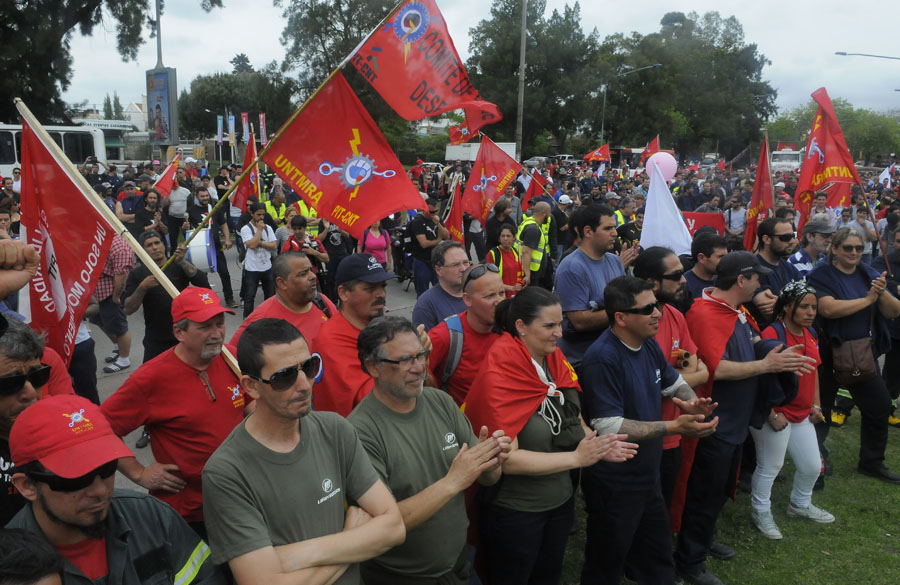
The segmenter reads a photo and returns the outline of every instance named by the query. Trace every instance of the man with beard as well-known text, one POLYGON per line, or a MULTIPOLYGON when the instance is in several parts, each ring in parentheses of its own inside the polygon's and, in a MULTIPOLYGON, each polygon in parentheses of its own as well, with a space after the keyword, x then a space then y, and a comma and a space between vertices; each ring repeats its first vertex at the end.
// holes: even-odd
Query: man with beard
MULTIPOLYGON (((226 306, 233 309, 239 306, 234 300, 233 289, 227 262, 223 251, 232 248, 232 239, 224 204, 210 220, 207 225, 212 234, 212 238, 216 253, 216 267, 222 286, 222 290, 226 306), (224 237, 224 247, 220 234, 224 237)), ((206 186, 201 186, 197 191, 197 204, 190 206, 187 213, 188 217, 183 228, 185 234, 193 228, 197 228, 212 211, 211 194, 206 186)))
POLYGON ((802 232, 803 236, 800 244, 800 249, 789 258, 789 263, 796 268, 800 277, 804 278, 820 261, 824 260, 832 239, 832 235, 835 231, 832 223, 824 219, 814 218, 805 225, 802 232))
POLYGON ((61 582, 66 584, 117 583, 128 585, 165 581, 202 585, 225 584, 224 579, 209 558, 209 548, 170 507, 149 496, 129 491, 113 492, 117 459, 133 455, 113 432, 97 406, 78 396, 53 396, 40 401, 21 414, 12 428, 9 444, 17 466, 12 482, 29 503, 10 522, 9 527, 23 529, 45 540, 65 559, 61 582))
POLYGON ((753 298, 752 305, 748 307, 762 329, 772 320, 772 310, 782 288, 790 281, 801 279, 796 267, 787 261, 798 244, 792 221, 783 218, 771 217, 760 223, 758 228, 759 248, 757 256, 763 266, 769 270, 768 274, 764 273, 760 274, 760 286, 753 298))
POLYGON ((144 364, 111 396, 101 406, 115 433, 122 437, 143 424, 153 438, 151 445, 155 461, 145 468, 135 457, 122 458, 119 468, 124 475, 173 507, 201 536, 205 537, 201 492, 201 471, 208 458, 241 420, 245 412, 245 398, 239 380, 220 354, 225 337, 224 313, 234 312, 222 307, 216 294, 208 288, 189 287, 173 299, 171 312, 177 345, 144 364))

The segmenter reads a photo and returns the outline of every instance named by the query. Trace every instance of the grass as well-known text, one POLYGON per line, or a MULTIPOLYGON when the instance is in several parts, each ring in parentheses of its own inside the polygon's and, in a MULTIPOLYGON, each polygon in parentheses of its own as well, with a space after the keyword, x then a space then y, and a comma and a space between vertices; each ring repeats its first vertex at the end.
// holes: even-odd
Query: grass
MULTIPOLYGON (((860 416, 856 410, 842 429, 833 428, 827 441, 834 470, 833 476, 826 478, 825 490, 813 493, 813 503, 836 516, 836 523, 827 526, 786 516, 794 469, 788 454, 783 470, 788 480, 775 483, 772 497, 774 518, 785 538, 780 541, 767 540, 755 527, 750 517, 750 494, 739 492, 736 500, 727 502, 718 520, 718 540, 735 548, 738 557, 729 561, 708 560, 708 568, 727 585, 815 585, 848 584, 884 585, 896 583, 900 579, 894 572, 900 562, 900 486, 887 484, 857 473, 860 416)), ((585 516, 583 501, 579 499, 576 521, 578 530, 570 538, 566 554, 562 581, 564 585, 578 584, 583 557, 585 516)), ((890 429, 885 465, 900 473, 900 429, 890 429)))

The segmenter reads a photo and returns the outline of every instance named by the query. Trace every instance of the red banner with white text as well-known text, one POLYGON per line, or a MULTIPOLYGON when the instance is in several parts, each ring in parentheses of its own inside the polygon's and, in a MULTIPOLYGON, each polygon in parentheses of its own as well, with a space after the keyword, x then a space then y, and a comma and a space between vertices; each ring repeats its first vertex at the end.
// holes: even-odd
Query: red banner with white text
POLYGON ((692 237, 699 228, 706 226, 710 226, 714 228, 721 237, 725 233, 725 223, 724 216, 720 213, 687 212, 683 212, 685 223, 692 237))
POLYGON ((483 136, 480 148, 466 187, 463 211, 468 213, 473 217, 485 222, 499 196, 503 193, 507 186, 511 184, 522 169, 521 165, 508 155, 486 136, 483 136))

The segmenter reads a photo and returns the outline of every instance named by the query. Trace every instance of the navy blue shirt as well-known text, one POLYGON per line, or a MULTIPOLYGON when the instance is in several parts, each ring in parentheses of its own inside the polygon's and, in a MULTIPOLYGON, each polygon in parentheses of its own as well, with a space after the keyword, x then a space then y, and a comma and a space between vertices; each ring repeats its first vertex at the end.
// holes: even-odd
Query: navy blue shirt
POLYGON ((707 281, 700 278, 692 269, 684 273, 686 285, 692 299, 698 299, 702 298, 702 293, 705 288, 713 287, 715 284, 715 278, 707 281))
MULTIPOLYGON (((852 274, 847 274, 839 270, 829 263, 821 263, 807 275, 807 281, 816 291, 818 298, 828 296, 838 300, 853 300, 865 297, 868 293, 873 279, 880 275, 873 269, 861 263, 852 274)), ((869 337, 872 312, 876 305, 871 305, 853 314, 837 319, 826 319, 820 315, 818 319, 828 338, 838 342, 869 337)))
MULTIPOLYGON (((718 406, 712 416, 719 416, 719 423, 715 433, 715 437, 730 444, 735 445, 743 443, 748 433, 750 417, 754 407, 758 382, 758 375, 740 380, 715 381, 711 396, 713 402, 718 402, 718 406)), ((733 333, 727 343, 722 359, 735 362, 747 362, 756 360, 753 338, 756 334, 750 325, 736 318, 733 333)))
MULTIPOLYGON (((662 390, 677 382, 678 374, 668 363, 655 339, 648 339, 637 352, 627 347, 611 331, 607 330, 587 349, 582 364, 582 408, 586 422, 596 418, 619 417, 640 421, 662 421, 662 390)), ((663 437, 641 441, 636 457, 623 463, 597 462, 587 472, 617 487, 628 489, 645 489, 658 483, 663 437)))
POLYGON ((760 286, 757 292, 768 289, 777 296, 785 285, 793 280, 801 280, 802 278, 796 266, 786 260, 782 259, 775 265, 768 263, 761 255, 757 254, 757 257, 763 266, 773 271, 771 275, 760 275, 760 286))

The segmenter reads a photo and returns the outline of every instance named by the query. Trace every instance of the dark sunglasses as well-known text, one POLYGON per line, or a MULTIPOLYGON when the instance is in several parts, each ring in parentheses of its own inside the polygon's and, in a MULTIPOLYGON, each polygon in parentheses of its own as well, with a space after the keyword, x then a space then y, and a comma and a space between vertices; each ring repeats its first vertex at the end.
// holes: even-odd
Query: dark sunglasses
POLYGON ((24 374, 16 374, 0 377, 0 396, 11 396, 16 394, 22 390, 26 382, 30 382, 35 389, 41 388, 48 383, 51 372, 51 366, 42 363, 40 367, 24 374))
POLYGON ((643 306, 634 308, 626 309, 621 310, 620 312, 631 314, 636 314, 648 316, 653 314, 653 313, 657 308, 657 303, 655 302, 643 306))
POLYGON ((281 392, 289 389, 294 385, 298 377, 300 370, 309 380, 320 381, 323 371, 323 362, 321 356, 317 353, 313 353, 311 357, 299 364, 283 368, 273 373, 268 380, 255 376, 249 375, 249 377, 266 384, 270 385, 274 391, 281 392))
POLYGON ((855 251, 859 253, 863 253, 865 249, 865 245, 841 245, 841 249, 846 252, 850 252, 855 251))
POLYGON ((671 273, 661 275, 661 278, 664 279, 676 282, 680 281, 684 274, 684 270, 677 270, 671 273))
POLYGON ((796 236, 796 234, 792 232, 792 233, 777 235, 773 236, 781 241, 786 243, 792 241, 796 236))
POLYGON ((489 271, 495 273, 499 273, 499 269, 496 265, 488 263, 489 264, 480 264, 470 269, 463 282, 462 290, 465 291, 467 284, 472 281, 476 280, 481 277, 489 271))
POLYGON ((117 458, 99 467, 84 475, 74 478, 64 478, 52 473, 44 471, 25 471, 26 475, 32 479, 46 484, 52 491, 59 492, 75 492, 89 487, 97 476, 103 479, 109 478, 116 472, 118 462, 117 458))

